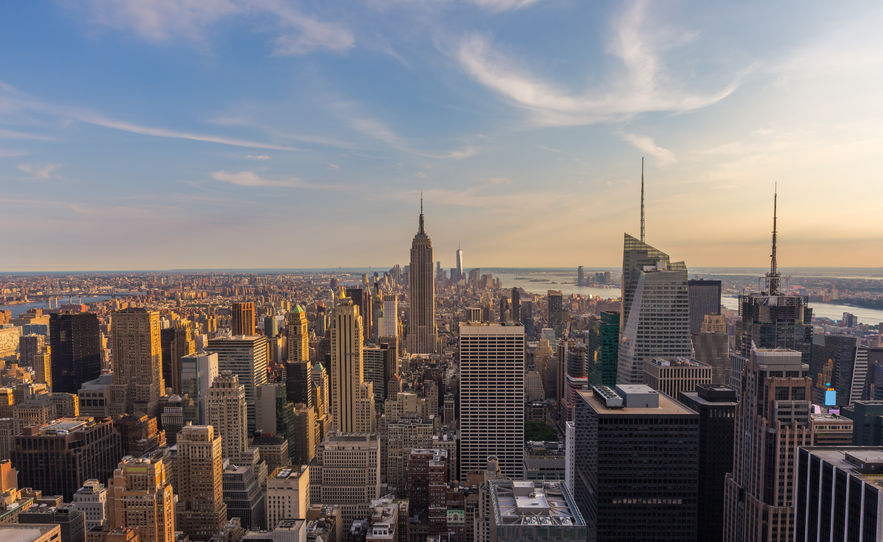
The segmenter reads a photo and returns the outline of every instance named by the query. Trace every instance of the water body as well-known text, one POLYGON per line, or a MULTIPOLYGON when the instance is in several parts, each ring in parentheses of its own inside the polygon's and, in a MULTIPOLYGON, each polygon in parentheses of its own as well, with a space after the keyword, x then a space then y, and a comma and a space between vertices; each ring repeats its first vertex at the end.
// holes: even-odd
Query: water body
MULTIPOLYGON (((883 321, 883 310, 870 309, 838 304, 834 304, 815 302, 809 302, 808 306, 812 309, 814 317, 822 317, 837 321, 841 320, 844 311, 855 315, 860 323, 871 325, 876 325, 883 321)), ((729 309, 738 310, 738 298, 731 296, 722 296, 722 305, 729 309)))
MULTIPOLYGON (((0 310, 10 310, 13 318, 19 316, 27 312, 28 310, 37 308, 46 310, 49 309, 49 300, 42 300, 33 302, 17 304, 0 305, 0 310)), ((75 303, 79 300, 82 304, 88 304, 107 300, 115 297, 111 295, 99 295, 97 296, 74 296, 70 299, 71 303, 75 303)), ((120 292, 116 297, 126 297, 142 295, 136 292, 120 292)), ((59 304, 68 304, 69 297, 58 297, 59 304)))

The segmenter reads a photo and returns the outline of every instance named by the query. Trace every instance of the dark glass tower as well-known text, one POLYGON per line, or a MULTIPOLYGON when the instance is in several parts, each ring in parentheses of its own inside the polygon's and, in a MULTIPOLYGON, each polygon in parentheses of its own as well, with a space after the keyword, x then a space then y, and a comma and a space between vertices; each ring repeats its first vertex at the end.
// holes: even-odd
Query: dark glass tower
POLYGON ((600 347, 598 351, 598 362, 597 364, 600 369, 600 384, 613 387, 616 383, 618 358, 619 340, 619 313, 614 311, 603 311, 600 316, 601 321, 600 328, 600 347))
POLYGON ((721 280, 688 280, 688 287, 689 306, 690 324, 690 333, 694 336, 700 333, 702 325, 705 315, 710 314, 715 315, 720 314, 721 300, 721 280))
POLYGON ((51 373, 52 371, 53 392, 76 393, 84 382, 98 378, 101 372, 99 325, 97 315, 92 313, 80 313, 64 314, 52 313, 50 319, 51 373))

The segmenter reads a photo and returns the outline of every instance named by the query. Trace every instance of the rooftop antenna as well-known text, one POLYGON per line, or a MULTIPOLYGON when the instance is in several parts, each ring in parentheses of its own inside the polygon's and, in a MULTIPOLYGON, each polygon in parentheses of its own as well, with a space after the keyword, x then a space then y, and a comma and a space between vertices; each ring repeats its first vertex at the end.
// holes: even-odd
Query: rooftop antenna
POLYGON ((644 158, 642 155, 641 180, 641 210, 640 239, 642 243, 645 242, 645 222, 644 199, 644 158))
POLYGON ((419 224, 419 228, 418 233, 425 233, 424 229, 424 225, 423 202, 423 193, 421 190, 420 197, 420 207, 419 224))
POLYGON ((774 190, 774 210, 772 235, 771 260, 771 267, 770 271, 767 275, 767 283, 769 296, 778 295, 780 275, 777 269, 777 182, 776 182, 774 190))

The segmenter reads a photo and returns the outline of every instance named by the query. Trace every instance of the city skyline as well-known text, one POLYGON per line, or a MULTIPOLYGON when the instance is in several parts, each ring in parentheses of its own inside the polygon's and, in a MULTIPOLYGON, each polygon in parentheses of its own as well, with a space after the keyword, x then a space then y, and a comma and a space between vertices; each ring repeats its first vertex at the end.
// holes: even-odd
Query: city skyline
POLYGON ((621 232, 639 233, 640 157, 646 156, 647 240, 686 261, 688 266, 765 266, 770 226, 769 194, 779 181, 780 261, 785 268, 839 263, 854 267, 883 267, 883 253, 867 248, 883 239, 879 199, 865 196, 877 186, 869 164, 883 139, 874 91, 883 57, 875 29, 882 17, 879 6, 863 6, 848 12, 816 2, 796 12, 774 6, 660 6, 642 2, 585 6, 572 2, 503 0, 409 5, 379 2, 347 7, 251 0, 227 0, 190 6, 137 2, 23 5, 0 23, 0 47, 24 53, 0 57, 0 182, 8 208, 0 225, 28 232, 8 239, 2 271, 126 270, 200 268, 312 268, 403 263, 419 192, 424 191, 437 260, 451 268, 459 245, 475 267, 616 266, 621 232), (311 235, 293 236, 287 250, 274 250, 274 231, 283 232, 294 223, 313 224, 311 235), (543 247, 541 251, 515 251, 515 246, 543 247))

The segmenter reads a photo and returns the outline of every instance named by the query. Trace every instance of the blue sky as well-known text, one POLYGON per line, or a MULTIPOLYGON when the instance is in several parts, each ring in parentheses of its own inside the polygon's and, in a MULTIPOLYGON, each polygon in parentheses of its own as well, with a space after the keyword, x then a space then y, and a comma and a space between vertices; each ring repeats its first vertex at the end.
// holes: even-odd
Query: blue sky
POLYGON ((471 266, 607 266, 621 261, 622 231, 637 232, 640 158, 646 156, 648 241, 691 265, 763 266, 767 260, 773 182, 779 181, 781 265, 883 266, 883 205, 879 159, 883 143, 883 36, 883 6, 872 3, 585 2, 573 0, 375 0, 340 2, 262 0, 8 2, 0 7, 0 215, 2 270, 383 266, 406 262, 421 190, 437 257, 448 267, 460 242, 471 266))

